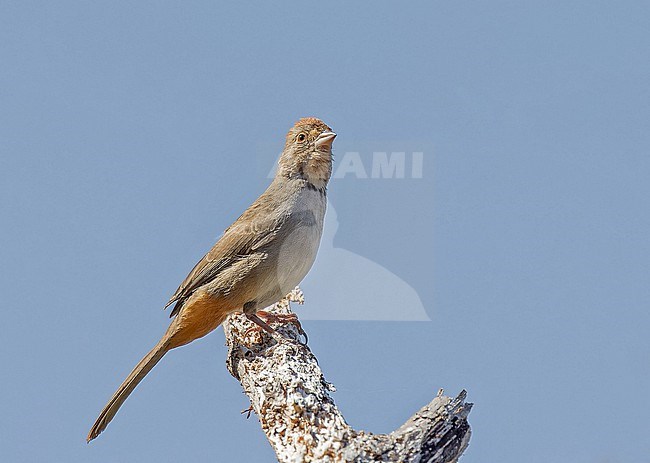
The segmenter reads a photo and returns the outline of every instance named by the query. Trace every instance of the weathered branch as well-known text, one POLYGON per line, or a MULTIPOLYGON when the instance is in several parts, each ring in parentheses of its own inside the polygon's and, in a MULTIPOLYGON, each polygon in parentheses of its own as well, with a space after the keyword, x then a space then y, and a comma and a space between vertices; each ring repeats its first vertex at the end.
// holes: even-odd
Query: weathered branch
MULTIPOLYGON (((232 375, 241 382, 243 388, 250 399, 252 410, 257 414, 262 427, 280 462, 414 462, 444 463, 456 461, 468 445, 471 433, 467 418, 473 404, 465 403, 466 392, 462 391, 456 398, 444 397, 441 390, 432 401, 417 412, 400 428, 389 434, 377 434, 351 429, 328 394, 336 389, 325 380, 316 358, 308 347, 299 343, 300 330, 292 324, 276 325, 277 330, 294 341, 278 342, 266 333, 249 329, 254 326, 242 315, 231 315, 223 325, 229 350, 227 365, 232 375)), ((285 298, 272 309, 272 313, 291 314, 289 300, 285 298)), ((302 294, 298 289, 288 296, 292 301, 302 303, 302 294)))

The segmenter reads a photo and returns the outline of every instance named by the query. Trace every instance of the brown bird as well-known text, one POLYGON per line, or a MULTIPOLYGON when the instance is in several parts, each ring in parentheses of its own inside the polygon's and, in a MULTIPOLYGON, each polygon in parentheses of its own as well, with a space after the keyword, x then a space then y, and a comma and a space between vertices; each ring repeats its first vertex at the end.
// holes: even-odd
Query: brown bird
POLYGON ((320 242, 326 205, 326 187, 331 176, 332 162, 331 146, 336 134, 321 120, 314 118, 302 118, 288 132, 284 149, 279 160, 275 178, 265 192, 234 222, 212 248, 196 265, 174 293, 165 307, 175 303, 171 316, 173 320, 158 344, 139 362, 110 399, 91 428, 87 437, 88 442, 97 437, 107 426, 127 398, 144 377, 169 350, 184 345, 204 336, 218 327, 229 314, 241 311, 252 321, 268 332, 275 332, 260 316, 268 319, 270 315, 260 310, 277 302, 299 284, 313 264, 320 242))

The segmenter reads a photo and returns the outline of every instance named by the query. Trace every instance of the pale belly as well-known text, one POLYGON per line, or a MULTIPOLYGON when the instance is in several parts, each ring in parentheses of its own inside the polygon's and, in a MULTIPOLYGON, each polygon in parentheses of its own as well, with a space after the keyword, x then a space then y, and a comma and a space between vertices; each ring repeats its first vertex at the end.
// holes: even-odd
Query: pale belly
POLYGON ((305 190, 295 205, 292 214, 292 219, 287 222, 286 226, 279 234, 275 249, 274 255, 269 261, 268 274, 270 278, 264 283, 266 287, 258 301, 258 308, 268 307, 286 295, 298 285, 310 270, 315 260, 320 243, 322 233, 326 202, 324 195, 311 190, 305 190))

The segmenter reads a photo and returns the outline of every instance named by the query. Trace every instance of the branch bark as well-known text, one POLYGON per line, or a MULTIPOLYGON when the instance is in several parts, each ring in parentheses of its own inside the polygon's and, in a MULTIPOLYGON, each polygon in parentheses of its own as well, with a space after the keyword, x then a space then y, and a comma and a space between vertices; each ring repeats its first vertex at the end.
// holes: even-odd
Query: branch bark
MULTIPOLYGON (((414 462, 443 463, 456 462, 469 443, 471 433, 467 418, 473 404, 465 403, 466 391, 454 398, 444 396, 441 389, 431 402, 423 407, 398 429, 389 434, 376 434, 354 430, 348 425, 329 394, 335 391, 335 387, 326 381, 314 355, 307 346, 300 344, 301 331, 292 324, 282 324, 275 327, 279 332, 291 340, 278 342, 266 333, 253 329, 253 325, 243 315, 235 314, 228 317, 224 325, 228 352, 227 365, 230 372, 241 384, 279 461, 283 463, 322 462, 414 462)), ((287 298, 277 303, 270 312, 279 314, 292 314, 289 302, 303 303, 302 293, 296 288, 287 298)))

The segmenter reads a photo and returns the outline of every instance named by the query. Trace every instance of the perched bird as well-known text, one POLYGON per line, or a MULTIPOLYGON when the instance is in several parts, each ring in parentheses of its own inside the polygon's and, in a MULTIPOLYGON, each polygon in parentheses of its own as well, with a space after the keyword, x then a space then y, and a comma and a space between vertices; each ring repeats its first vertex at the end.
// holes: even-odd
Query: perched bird
POLYGON ((274 331, 264 319, 269 320, 270 314, 260 310, 277 302, 298 285, 313 265, 320 242, 326 205, 326 188, 331 175, 332 165, 331 147, 336 134, 321 120, 314 118, 302 118, 289 130, 275 177, 267 189, 224 233, 212 248, 195 266, 170 299, 166 306, 175 304, 171 312, 172 322, 158 344, 139 362, 110 399, 91 428, 87 437, 88 442, 98 436, 113 418, 122 404, 143 378, 169 350, 184 345, 204 336, 219 326, 230 313, 241 312, 267 332, 274 331))

